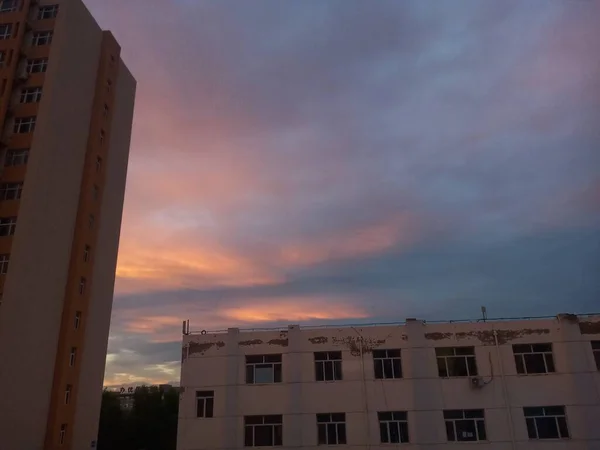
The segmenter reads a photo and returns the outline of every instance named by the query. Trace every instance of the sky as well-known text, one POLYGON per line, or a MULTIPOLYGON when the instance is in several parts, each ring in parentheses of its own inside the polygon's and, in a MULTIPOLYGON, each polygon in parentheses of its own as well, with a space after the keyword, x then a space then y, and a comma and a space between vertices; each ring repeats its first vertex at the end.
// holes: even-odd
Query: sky
POLYGON ((600 312, 600 186, 600 2, 593 0, 286 0, 84 0, 102 27, 112 31, 122 46, 122 58, 139 81, 106 371, 105 385, 178 382, 182 321, 189 318, 191 330, 264 327, 288 324, 357 323, 401 321, 408 317, 436 320, 479 317, 484 304, 490 317, 544 316, 564 312, 600 312))

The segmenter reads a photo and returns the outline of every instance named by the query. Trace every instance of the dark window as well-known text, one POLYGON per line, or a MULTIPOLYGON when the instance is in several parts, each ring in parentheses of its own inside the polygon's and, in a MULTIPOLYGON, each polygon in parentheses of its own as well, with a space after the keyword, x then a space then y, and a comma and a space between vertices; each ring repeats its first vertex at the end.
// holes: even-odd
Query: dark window
POLYGON ((335 351, 331 352, 314 352, 316 379, 318 381, 327 381, 342 380, 342 353, 339 351, 335 351))
POLYGON ((11 39, 12 35, 12 24, 0 24, 0 40, 2 40, 11 39))
POLYGON ((13 130, 14 134, 21 134, 30 133, 34 131, 36 123, 36 117, 20 117, 15 119, 13 130))
POLYGON ((597 369, 598 370, 600 371, 600 341, 592 341, 591 343, 593 354, 594 356, 597 369))
POLYGON ((59 5, 44 5, 39 8, 37 19, 40 20, 55 18, 57 16, 59 8, 59 5))
POLYGON ((80 311, 76 311, 74 321, 74 327, 76 330, 79 329, 79 328, 81 324, 82 312, 80 311))
POLYGON ((478 374, 475 356, 474 347, 443 347, 435 349, 437 360, 439 377, 443 377, 475 376, 478 374))
POLYGON ((21 198, 23 187, 23 183, 4 183, 0 185, 0 200, 16 200, 21 198))
POLYGON ((50 45, 52 41, 53 35, 53 31, 49 30, 47 31, 42 31, 34 32, 33 34, 32 45, 35 46, 39 46, 50 45))
POLYGON ((109 106, 106 104, 104 104, 103 111, 103 115, 104 117, 108 117, 109 113, 109 106))
POLYGON ((271 355, 252 355, 246 356, 246 383, 250 384, 271 383, 280 383, 282 380, 282 354, 273 354, 271 355))
POLYGON ((214 391, 196 391, 196 413, 197 417, 202 418, 213 418, 214 402, 214 391))
POLYGON ((69 404, 71 395, 72 387, 72 385, 68 384, 66 385, 65 394, 65 404, 69 404))
POLYGON ((92 229, 94 228, 95 220, 95 216, 92 214, 90 214, 89 217, 89 228, 92 229))
POLYGON ((100 130, 99 137, 100 144, 103 144, 105 139, 105 134, 104 130, 100 130))
POLYGON ((14 235, 16 227, 17 217, 9 217, 7 218, 0 218, 0 236, 9 236, 14 235))
POLYGON ((20 98, 20 103, 37 103, 41 101, 42 95, 42 87, 29 87, 31 88, 26 88, 21 91, 20 98))
POLYGON ((85 291, 86 285, 86 278, 82 277, 80 278, 79 289, 79 294, 83 295, 85 291))
POLYGON ((529 437, 531 439, 564 439, 569 438, 569 433, 566 418, 564 406, 546 406, 544 407, 527 407, 523 408, 525 418, 529 437))
POLYGON ((29 154, 29 149, 14 149, 12 150, 8 150, 5 159, 5 166, 12 166, 23 165, 27 163, 29 154))
POLYGON ((6 274, 8 271, 9 266, 10 254, 0 254, 0 274, 6 274))
POLYGON ((66 438, 67 424, 62 424, 60 428, 59 439, 59 444, 62 445, 65 443, 66 438))
POLYGON ((345 413, 328 413, 324 414, 317 414, 318 441, 318 445, 339 445, 346 444, 346 434, 345 413))
POLYGON ((269 415, 259 416, 244 416, 245 430, 245 446, 248 447, 271 446, 282 446, 283 422, 282 415, 269 415))
POLYGON ((86 245, 84 249, 84 256, 83 258, 84 262, 88 262, 90 260, 91 252, 91 247, 87 245, 86 245))
POLYGON ((0 0, 0 13, 7 13, 16 11, 18 6, 18 0, 0 0))
POLYGON ((374 369, 375 377, 377 379, 387 379, 402 378, 401 356, 401 352, 398 348, 394 350, 373 350, 374 369))
POLYGON ((69 358, 69 366, 72 367, 75 365, 76 359, 77 348, 72 346, 69 358))
POLYGON ((555 372, 552 350, 552 344, 548 343, 542 344, 517 344, 513 345, 513 350, 516 367, 518 374, 529 374, 550 373, 555 372))
POLYGON ((380 431, 380 439, 381 443, 405 443, 409 442, 407 414, 406 412, 399 411, 395 412, 378 412, 378 416, 380 431))
POLYGON ((100 172, 101 171, 102 163, 102 158, 99 156, 97 156, 96 160, 96 164, 95 168, 96 172, 100 172))
POLYGON ((109 78, 109 80, 107 80, 106 84, 107 92, 110 92, 112 87, 112 82, 109 78))
POLYGON ((92 196, 93 200, 97 200, 99 195, 99 187, 97 185, 93 185, 92 192, 92 196))
POLYGON ((444 417, 448 441, 482 441, 486 439, 484 412, 481 408, 477 410, 444 410, 444 417))
POLYGON ((46 58, 40 58, 36 59, 28 60, 26 69, 28 73, 42 73, 46 72, 48 64, 48 59, 46 58))

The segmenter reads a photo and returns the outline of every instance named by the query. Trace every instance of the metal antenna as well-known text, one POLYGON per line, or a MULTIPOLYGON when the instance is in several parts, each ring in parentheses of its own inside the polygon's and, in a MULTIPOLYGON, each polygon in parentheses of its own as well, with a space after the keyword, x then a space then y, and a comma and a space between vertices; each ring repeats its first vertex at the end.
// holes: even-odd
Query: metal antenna
POLYGON ((481 306, 482 320, 485 322, 487 319, 487 310, 485 306, 481 306))

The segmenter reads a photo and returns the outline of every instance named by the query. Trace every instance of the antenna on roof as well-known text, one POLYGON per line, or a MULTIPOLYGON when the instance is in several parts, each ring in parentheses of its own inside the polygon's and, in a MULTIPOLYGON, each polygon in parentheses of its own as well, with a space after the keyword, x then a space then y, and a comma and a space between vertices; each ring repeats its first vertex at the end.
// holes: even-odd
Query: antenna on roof
POLYGON ((485 322, 487 319, 487 310, 485 306, 481 306, 482 320, 485 322))

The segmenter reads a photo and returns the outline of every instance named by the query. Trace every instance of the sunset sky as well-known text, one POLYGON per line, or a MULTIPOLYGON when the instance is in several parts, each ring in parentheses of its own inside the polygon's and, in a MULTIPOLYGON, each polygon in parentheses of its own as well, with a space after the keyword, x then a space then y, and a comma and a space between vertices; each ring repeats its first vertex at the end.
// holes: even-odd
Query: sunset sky
POLYGON ((600 311, 600 12, 600 2, 591 0, 294 0, 84 0, 102 27, 112 30, 123 49, 122 57, 139 81, 105 384, 178 381, 182 319, 190 319, 192 329, 220 330, 233 326, 247 328, 290 323, 319 323, 400 321, 407 317, 430 319, 477 318, 481 304, 495 317, 600 311))

